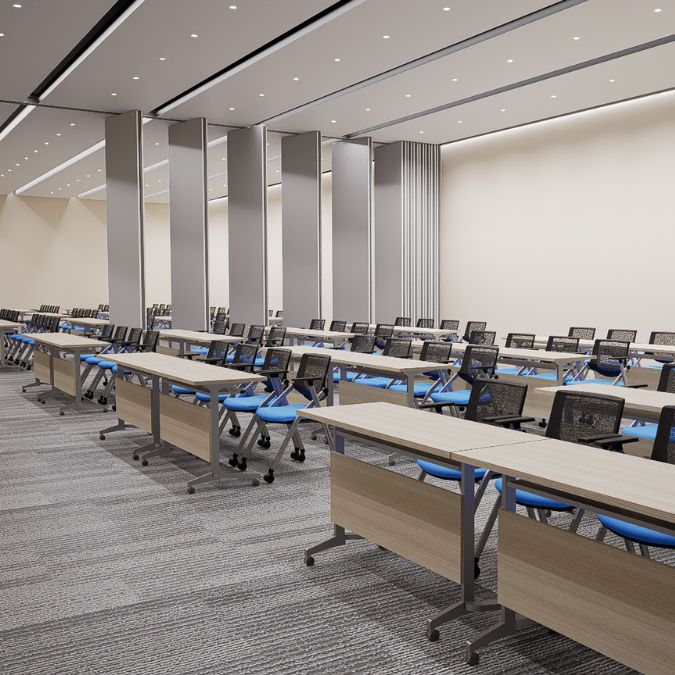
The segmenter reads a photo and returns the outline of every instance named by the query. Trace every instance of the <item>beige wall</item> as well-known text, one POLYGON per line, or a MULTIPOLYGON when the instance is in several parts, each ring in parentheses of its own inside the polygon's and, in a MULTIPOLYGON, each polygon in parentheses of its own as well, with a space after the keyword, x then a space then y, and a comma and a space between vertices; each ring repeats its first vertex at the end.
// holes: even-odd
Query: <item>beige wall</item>
POLYGON ((441 317, 485 321, 500 334, 512 331, 565 334, 570 325, 594 326, 603 338, 608 328, 638 328, 638 337, 647 340, 651 330, 675 330, 675 320, 668 311, 672 277, 672 251, 675 246, 675 93, 668 93, 446 146, 442 149, 441 272, 441 317))

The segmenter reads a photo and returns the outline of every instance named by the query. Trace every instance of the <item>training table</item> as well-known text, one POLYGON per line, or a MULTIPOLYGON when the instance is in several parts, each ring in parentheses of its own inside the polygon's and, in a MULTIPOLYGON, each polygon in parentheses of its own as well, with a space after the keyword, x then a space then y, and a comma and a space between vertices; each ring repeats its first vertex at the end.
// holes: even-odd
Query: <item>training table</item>
POLYGON ((466 644, 466 658, 471 663, 477 663, 477 649, 516 631, 516 612, 643 673, 672 673, 675 659, 675 571, 673 567, 535 520, 516 513, 514 478, 518 478, 517 487, 583 508, 588 512, 605 514, 675 535, 675 466, 597 448, 548 439, 539 442, 513 445, 506 451, 500 448, 484 448, 453 454, 463 467, 482 467, 502 474, 504 478, 498 533, 498 601, 502 606, 500 622, 466 644))
POLYGON ((159 329, 160 337, 160 341, 166 341, 170 344, 177 343, 179 347, 177 351, 170 348, 162 347, 163 352, 170 355, 181 354, 185 354, 188 346, 192 345, 196 345, 208 347, 214 341, 226 342, 231 344, 245 341, 245 338, 241 337, 189 330, 177 329, 159 329))
POLYGON ((349 340, 354 337, 355 333, 347 332, 300 328, 290 327, 286 327, 286 338, 290 344, 299 344, 303 341, 324 342, 332 344, 335 346, 340 346, 344 344, 349 340))
MULTIPOLYGON (((203 482, 222 479, 233 476, 240 478, 241 472, 220 463, 219 394, 230 390, 243 383, 265 381, 263 376, 158 353, 130 353, 126 354, 106 354, 106 359, 119 365, 115 383, 115 395, 118 424, 100 432, 101 438, 111 431, 123 429, 130 425, 140 428, 152 434, 152 444, 134 452, 134 459, 141 459, 146 466, 147 459, 166 450, 165 442, 181 449, 209 463, 209 472, 188 482, 188 492, 193 494, 195 485, 203 482), (210 404, 199 406, 169 395, 170 386, 173 382, 210 394, 210 404), (124 370, 151 377, 150 387, 131 382, 124 370)), ((258 485, 258 478, 253 478, 253 484, 258 485)))
POLYGON ((15 322, 11 322, 6 320, 0 320, 0 368, 5 368, 5 348, 6 334, 18 332, 23 326, 23 324, 15 322))

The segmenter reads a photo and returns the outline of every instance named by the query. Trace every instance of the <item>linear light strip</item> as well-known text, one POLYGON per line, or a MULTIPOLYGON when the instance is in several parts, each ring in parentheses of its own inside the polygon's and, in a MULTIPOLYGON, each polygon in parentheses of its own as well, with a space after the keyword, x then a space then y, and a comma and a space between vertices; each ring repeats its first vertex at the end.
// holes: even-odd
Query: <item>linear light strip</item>
POLYGON ((37 107, 34 105, 27 105, 20 110, 20 111, 0 132, 0 142, 37 107))
POLYGON ((106 185, 107 184, 103 184, 101 185, 93 188, 77 195, 78 198, 85 198, 89 196, 105 189, 106 185))

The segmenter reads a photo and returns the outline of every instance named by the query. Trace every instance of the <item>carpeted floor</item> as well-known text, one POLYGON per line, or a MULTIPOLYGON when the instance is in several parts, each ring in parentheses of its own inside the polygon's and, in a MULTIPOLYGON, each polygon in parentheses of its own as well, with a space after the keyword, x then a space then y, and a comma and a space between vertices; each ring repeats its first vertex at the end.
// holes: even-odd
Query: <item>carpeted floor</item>
MULTIPOLYGON (((204 464, 178 451, 152 460, 145 469, 131 459, 132 450, 148 439, 141 431, 124 431, 99 442, 98 429, 114 424, 114 413, 58 417, 58 404, 37 405, 35 389, 22 396, 19 388, 31 378, 27 373, 0 372, 0 673, 117 673, 621 673, 630 672, 600 655, 536 625, 524 629, 514 637, 483 650, 479 667, 469 667, 463 660, 463 642, 496 621, 496 614, 473 615, 441 627, 441 641, 429 644, 424 635, 425 619, 459 598, 459 587, 365 541, 318 555, 315 567, 302 564, 303 549, 330 536, 328 452, 324 444, 307 440, 307 461, 301 465, 285 460, 273 485, 250 486, 250 481, 199 487, 195 495, 186 494, 187 478, 204 472, 204 464)), ((481 562, 478 594, 487 598, 495 591, 495 540, 493 536, 481 562)), ((491 487, 476 518, 484 522, 495 495, 491 487)), ((265 462, 251 461, 250 468, 264 470, 265 462)), ((384 456, 373 452, 373 459, 384 464, 384 456)), ((596 527, 590 518, 583 527, 596 527)))

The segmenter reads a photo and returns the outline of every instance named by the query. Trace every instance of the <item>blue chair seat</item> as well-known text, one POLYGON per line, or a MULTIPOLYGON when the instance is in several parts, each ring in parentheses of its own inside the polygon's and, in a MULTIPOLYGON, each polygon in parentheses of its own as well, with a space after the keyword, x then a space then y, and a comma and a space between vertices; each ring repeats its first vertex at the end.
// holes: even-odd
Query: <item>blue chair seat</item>
POLYGON ((31 346, 35 346, 36 342, 35 339, 29 338, 27 338, 23 341, 27 344, 31 346))
MULTIPOLYGON (((200 392, 196 393, 196 397, 199 401, 204 402, 210 402, 211 398, 210 394, 206 393, 200 392)), ((230 395, 226 393, 220 393, 218 396, 219 403, 225 401, 230 395)))
POLYGON ((179 395, 191 395, 195 394, 195 390, 191 388, 179 385, 175 385, 170 386, 173 393, 179 395))
POLYGON ((468 404, 471 392, 468 388, 463 390, 459 390, 443 392, 435 392, 431 394, 431 400, 438 403, 443 403, 447 404, 465 406, 468 404))
POLYGON ((252 396, 230 396, 225 402, 225 408, 234 412, 255 412, 268 396, 268 394, 260 394, 252 396))
POLYGON ((193 346, 190 350, 191 353, 201 355, 207 355, 209 350, 208 348, 204 347, 200 347, 193 346))
MULTIPOLYGON (((452 480, 459 481, 461 478, 461 471, 452 468, 440 465, 424 460, 417 460, 417 466, 426 473, 437 478, 448 480, 452 480)), ((474 474, 476 480, 481 480, 487 472, 487 470, 483 468, 476 468, 474 474)))
MULTIPOLYGON (((540 379, 544 379, 548 380, 557 381, 557 374, 551 370, 547 372, 539 373, 529 375, 529 377, 535 377, 540 379)), ((573 378, 568 374, 564 379, 564 384, 570 384, 573 378)))
POLYGON ((114 362, 106 360, 102 360, 97 364, 100 369, 108 370, 112 370, 116 365, 114 362))
POLYGON ((631 437, 648 440, 655 440, 658 425, 654 423, 652 424, 646 424, 642 426, 628 427, 621 429, 621 434, 631 437))
MULTIPOLYGON (((516 502, 520 505, 537 509, 548 509, 562 511, 569 511, 573 509, 573 506, 547 498, 543 496, 525 491, 516 489, 516 502)), ((501 495, 502 489, 502 479, 495 480, 495 487, 501 495)))
POLYGON ((254 365, 257 367, 262 367, 264 364, 265 358, 263 357, 259 357, 255 359, 254 365))
MULTIPOLYGON (((430 382, 414 382, 414 397, 422 398, 426 395, 429 390, 434 384, 430 382)), ((390 389, 397 392, 402 393, 407 393, 407 384, 394 384, 390 389)))
POLYGON ((306 404, 293 404, 282 406, 271 406, 258 409, 257 414, 258 417, 265 422, 270 423, 292 423, 296 417, 296 411, 305 408, 306 404))
POLYGON ((608 529, 619 536, 638 543, 665 548, 675 548, 675 536, 670 535, 639 525, 623 521, 619 519, 603 515, 598 515, 597 517, 601 524, 608 529))
MULTIPOLYGON (((356 377, 358 373, 354 372, 348 371, 345 376, 345 380, 349 382, 352 382, 356 377)), ((335 382, 339 382, 340 380, 340 373, 338 372, 334 372, 333 375, 333 381, 335 382)))
POLYGON ((518 375, 522 367, 497 367, 495 373, 503 375, 518 375))
MULTIPOLYGON (((115 364, 112 369, 112 372, 117 373, 119 372, 119 365, 117 364, 115 364)), ((126 375, 131 374, 132 371, 130 370, 124 370, 121 372, 126 375)))
MULTIPOLYGON (((591 379, 586 379, 576 382, 580 384, 601 385, 612 385, 612 380, 608 380, 593 378, 589 378, 591 379)), ((619 381, 615 386, 624 386, 622 381, 619 381)))
POLYGON ((226 356, 226 362, 228 363, 232 363, 234 360, 235 354, 233 351, 226 356))
POLYGON ((393 378, 389 377, 363 377, 356 380, 357 384, 375 387, 380 388, 386 388, 391 383, 393 378))

